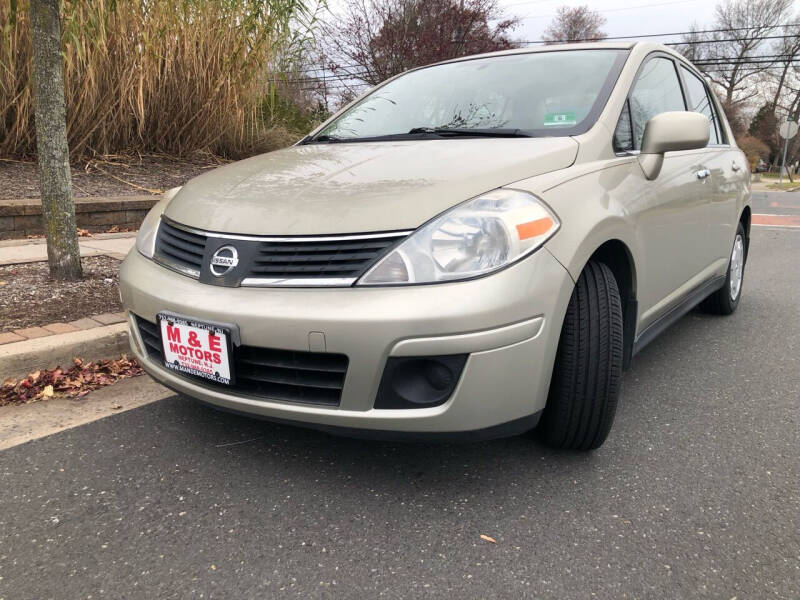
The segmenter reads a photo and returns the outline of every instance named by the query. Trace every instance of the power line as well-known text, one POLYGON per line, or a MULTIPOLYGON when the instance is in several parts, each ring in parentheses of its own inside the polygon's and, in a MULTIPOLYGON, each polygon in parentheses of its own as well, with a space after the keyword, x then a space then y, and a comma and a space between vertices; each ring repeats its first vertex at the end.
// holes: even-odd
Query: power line
MULTIPOLYGON (((370 74, 367 70, 363 70, 344 74, 326 73, 327 67, 310 67, 298 73, 320 73, 322 74, 306 77, 299 77, 286 81, 294 83, 311 83, 315 82, 326 83, 330 81, 340 81, 345 78, 356 79, 362 79, 370 74)), ((612 36, 600 39, 578 40, 574 41, 593 41, 639 39, 676 36, 695 35, 714 33, 720 33, 751 30, 751 28, 742 27, 738 28, 724 28, 690 31, 647 34, 640 34, 629 36, 612 36)), ((666 43, 667 46, 688 46, 736 41, 741 41, 735 37, 725 39, 699 40, 690 40, 666 43)), ((752 41, 798 38, 796 35, 768 35, 751 38, 752 41)), ((764 29, 776 29, 794 27, 800 27, 800 23, 790 23, 771 26, 764 29)), ((517 40, 516 43, 523 44, 541 44, 548 42, 545 40, 517 40)), ((340 69, 361 69, 363 65, 353 64, 345 64, 338 67, 340 69)), ((713 59, 699 59, 695 64, 711 64, 706 62, 713 59)), ((777 57, 780 55, 765 55, 747 58, 765 58, 769 56, 777 57)), ((738 61, 741 65, 744 61, 738 61)))
POLYGON ((792 63, 800 61, 800 56, 797 56, 779 61, 774 59, 753 60, 731 61, 726 59, 726 60, 703 59, 692 61, 693 64, 700 66, 731 66, 742 65, 765 64, 771 64, 769 65, 792 63))
MULTIPOLYGON (((626 40, 685 35, 705 33, 722 33, 731 30, 708 30, 700 32, 679 32, 655 34, 644 34, 628 36, 614 36, 599 38, 591 38, 576 40, 553 41, 543 40, 516 40, 517 43, 526 44, 562 44, 573 43, 600 42, 612 40, 626 40)), ((664 45, 685 45, 715 43, 729 41, 738 41, 742 38, 731 38, 727 39, 690 40, 678 42, 665 42, 664 45)), ((774 36, 758 36, 750 39, 754 41, 759 41, 769 39, 778 39, 795 38, 799 35, 776 35, 774 36)), ((800 26, 798 23, 785 26, 800 26)))
MULTIPOLYGON (((632 35, 628 36, 610 36, 602 38, 591 38, 583 40, 571 40, 555 42, 555 44, 618 40, 640 39, 716 33, 751 30, 743 26, 742 28, 724 28, 690 31, 632 35)), ((668 42, 664 44, 670 46, 693 45, 739 41, 738 37, 727 39, 705 40, 690 40, 678 42, 668 42)), ((751 39, 755 41, 797 38, 797 35, 776 35, 772 36, 760 36, 751 39)), ((514 40, 520 44, 540 44, 553 43, 546 40, 514 40)), ((800 23, 792 23, 775 25, 765 29, 774 29, 794 27, 800 27, 800 23)), ((327 67, 309 67, 300 72, 327 72, 327 67)), ((344 64, 339 68, 355 68, 362 66, 355 64, 344 64)), ((465 43, 459 40, 453 43, 465 43)))
MULTIPOLYGON (((668 5, 683 4, 696 1, 697 0, 668 0, 668 1, 625 7, 600 10, 596 12, 603 14, 614 12, 619 12, 644 8, 648 8, 668 5)), ((522 20, 545 18, 553 18, 555 15, 532 15, 526 16, 519 18, 522 20)))

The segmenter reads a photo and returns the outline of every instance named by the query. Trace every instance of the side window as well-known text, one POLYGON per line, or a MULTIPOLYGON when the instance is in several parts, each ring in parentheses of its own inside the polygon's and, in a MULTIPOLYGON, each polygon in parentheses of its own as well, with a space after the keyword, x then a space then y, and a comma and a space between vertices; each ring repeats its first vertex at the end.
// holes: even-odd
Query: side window
POLYGON ((647 61, 641 70, 630 94, 626 109, 622 114, 621 121, 629 110, 632 142, 632 148, 627 149, 640 150, 645 126, 648 120, 654 116, 663 112, 686 110, 682 93, 676 69, 672 60, 660 56, 647 61))
POLYGON ((710 127, 710 133, 709 144, 721 144, 720 125, 713 109, 713 104, 709 97, 706 86, 702 80, 683 66, 681 67, 688 95, 689 106, 689 110, 703 114, 709 119, 710 127))

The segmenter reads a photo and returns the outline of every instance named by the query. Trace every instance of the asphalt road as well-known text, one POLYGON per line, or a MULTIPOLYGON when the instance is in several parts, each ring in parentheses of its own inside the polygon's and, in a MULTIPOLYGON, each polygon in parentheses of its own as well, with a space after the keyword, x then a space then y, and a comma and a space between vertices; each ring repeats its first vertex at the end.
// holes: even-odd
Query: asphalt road
POLYGON ((784 221, 785 224, 794 225, 798 225, 797 218, 800 217, 800 192, 767 192, 757 191, 752 193, 751 202, 752 209, 754 213, 773 216, 790 217, 784 221))
POLYGON ((592 454, 553 451, 526 437, 472 445, 416 445, 356 441, 224 414, 175 397, 0 452, 0 598, 7 600, 59 598, 558 598, 648 598, 795 599, 800 597, 800 342, 800 267, 800 230, 755 229, 742 302, 735 316, 722 319, 693 311, 638 356, 625 376, 617 420, 607 444, 592 454), (481 533, 496 538, 496 545, 482 540, 481 533))

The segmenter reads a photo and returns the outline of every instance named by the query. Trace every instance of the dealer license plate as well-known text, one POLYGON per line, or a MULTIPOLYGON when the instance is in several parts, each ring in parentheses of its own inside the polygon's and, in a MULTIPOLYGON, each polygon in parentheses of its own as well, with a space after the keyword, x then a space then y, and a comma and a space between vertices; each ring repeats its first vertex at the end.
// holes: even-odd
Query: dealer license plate
POLYGON ((166 313, 159 313, 158 318, 162 341, 164 362, 165 367, 178 372, 199 377, 223 384, 233 384, 233 375, 231 367, 231 330, 226 327, 166 313))

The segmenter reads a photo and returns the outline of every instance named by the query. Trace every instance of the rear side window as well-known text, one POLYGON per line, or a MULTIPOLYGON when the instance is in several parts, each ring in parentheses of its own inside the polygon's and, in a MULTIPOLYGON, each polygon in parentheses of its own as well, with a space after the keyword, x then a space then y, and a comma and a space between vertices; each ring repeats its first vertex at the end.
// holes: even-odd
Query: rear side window
POLYGON ((681 67, 688 96, 689 110, 703 114, 709 119, 710 127, 710 133, 709 144, 718 144, 723 143, 721 133, 720 125, 715 112, 706 86, 702 80, 689 70, 684 67, 681 67))
POLYGON ((672 60, 660 56, 647 61, 640 72, 631 92, 615 132, 615 144, 630 138, 632 146, 621 150, 640 150, 645 126, 649 119, 662 112, 686 110, 684 100, 675 66, 672 60), (630 128, 630 133, 624 130, 630 128))

